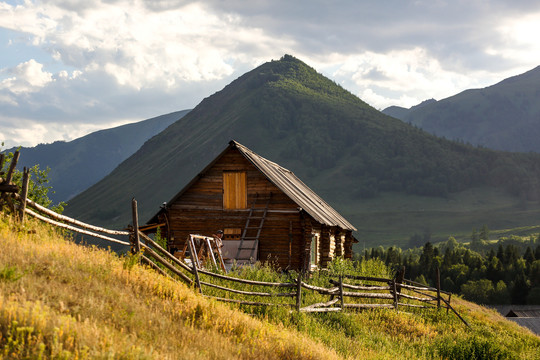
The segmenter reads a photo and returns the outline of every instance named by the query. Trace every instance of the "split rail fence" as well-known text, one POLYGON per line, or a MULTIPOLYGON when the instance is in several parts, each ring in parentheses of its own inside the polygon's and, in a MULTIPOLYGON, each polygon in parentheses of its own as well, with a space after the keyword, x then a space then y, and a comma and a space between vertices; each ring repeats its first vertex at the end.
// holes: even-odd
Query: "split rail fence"
MULTIPOLYGON (((132 204, 133 225, 124 231, 106 229, 85 223, 54 212, 28 199, 29 170, 24 169, 21 189, 10 182, 19 156, 16 151, 7 174, 0 174, 0 208, 5 204, 16 213, 20 221, 24 222, 25 214, 57 227, 131 247, 131 252, 139 256, 141 261, 165 276, 180 280, 196 288, 204 296, 221 301, 251 306, 286 306, 301 312, 329 312, 359 309, 389 308, 397 310, 405 308, 427 308, 451 310, 465 325, 470 326, 451 305, 451 293, 441 290, 439 280, 436 287, 430 287, 403 278, 404 268, 394 279, 348 275, 328 276, 329 288, 310 284, 306 274, 301 274, 287 282, 270 282, 242 279, 199 268, 194 260, 190 264, 184 263, 139 230, 137 202, 134 198, 132 204), (128 237, 126 241, 111 236, 128 237)), ((191 254, 196 254, 191 241, 188 241, 191 254)), ((0 154, 0 169, 3 169, 4 157, 0 154)), ((437 279, 441 278, 437 270, 437 279)))

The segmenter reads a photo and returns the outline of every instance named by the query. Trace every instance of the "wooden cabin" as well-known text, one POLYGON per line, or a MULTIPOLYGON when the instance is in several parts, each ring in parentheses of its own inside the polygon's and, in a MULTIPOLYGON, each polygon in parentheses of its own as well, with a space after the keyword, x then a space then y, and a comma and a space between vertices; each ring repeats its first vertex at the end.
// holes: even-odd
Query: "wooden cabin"
POLYGON ((167 236, 169 250, 182 249, 189 234, 212 235, 219 229, 224 230, 223 255, 226 262, 238 262, 269 261, 282 269, 291 269, 307 271, 326 267, 331 260, 339 256, 352 258, 352 244, 356 241, 351 233, 357 229, 309 188, 290 171, 264 158, 237 142, 231 141, 226 149, 220 154, 197 176, 162 208, 148 223, 148 228, 155 228, 159 225, 162 236, 167 236))

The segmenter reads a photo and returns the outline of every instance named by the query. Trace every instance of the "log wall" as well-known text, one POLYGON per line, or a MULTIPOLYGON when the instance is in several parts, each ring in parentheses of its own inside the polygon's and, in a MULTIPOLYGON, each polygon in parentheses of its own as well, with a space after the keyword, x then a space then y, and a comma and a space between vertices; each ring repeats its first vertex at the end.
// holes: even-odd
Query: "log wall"
MULTIPOLYGON (((321 266, 331 260, 335 252, 334 228, 322 226, 306 213, 299 210, 297 204, 271 182, 250 162, 237 149, 230 149, 221 157, 202 175, 172 203, 168 204, 167 219, 161 218, 160 222, 168 223, 169 228, 162 231, 169 235, 169 246, 182 250, 189 234, 198 234, 210 236, 220 229, 244 229, 251 205, 255 201, 255 208, 263 209, 266 205, 267 199, 271 197, 267 215, 259 239, 258 260, 269 261, 283 269, 287 268, 305 270, 309 269, 310 248, 312 224, 325 230, 321 240, 321 266), (247 181, 247 209, 223 209, 223 173, 227 171, 245 172, 247 181)), ((258 221, 252 220, 252 225, 258 225, 258 221)))

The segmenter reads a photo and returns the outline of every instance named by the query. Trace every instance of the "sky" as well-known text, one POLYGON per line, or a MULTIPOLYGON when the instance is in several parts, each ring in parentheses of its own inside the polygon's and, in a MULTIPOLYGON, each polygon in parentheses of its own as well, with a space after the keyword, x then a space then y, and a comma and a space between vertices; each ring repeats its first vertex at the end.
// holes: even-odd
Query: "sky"
POLYGON ((373 0, 216 0, 200 1, 178 0, 42 0, 0 1, 0 140, 6 148, 13 146, 29 146, 61 140, 68 141, 95 131, 194 107, 201 101, 243 74, 266 62, 279 59, 285 54, 293 55, 379 110, 392 105, 410 107, 430 98, 440 100, 468 89, 485 87, 540 66, 540 1, 465 0, 389 0, 385 1, 373 0))

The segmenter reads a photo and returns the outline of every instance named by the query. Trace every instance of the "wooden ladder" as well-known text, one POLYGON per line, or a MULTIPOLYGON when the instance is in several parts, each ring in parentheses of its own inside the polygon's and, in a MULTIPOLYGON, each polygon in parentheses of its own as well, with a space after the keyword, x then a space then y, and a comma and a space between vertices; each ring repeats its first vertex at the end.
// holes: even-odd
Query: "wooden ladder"
POLYGON ((272 195, 269 196, 264 208, 255 208, 258 198, 258 193, 252 203, 241 237, 235 260, 250 260, 254 258, 254 253, 257 248, 261 232, 268 210, 272 195), (243 250, 250 250, 250 254, 248 258, 240 258, 240 255, 243 250), (246 241, 252 242, 252 246, 249 246, 243 243, 246 241), (247 235, 249 231, 250 236, 247 235))

